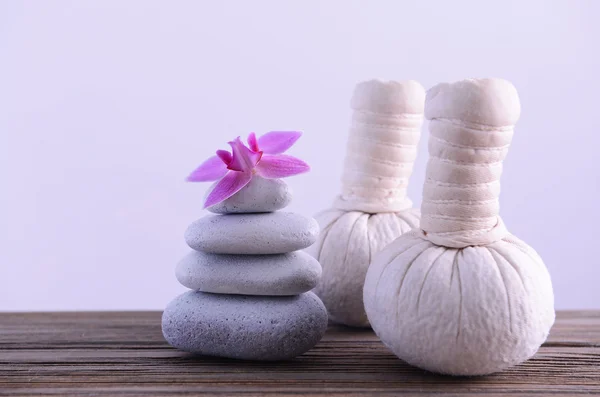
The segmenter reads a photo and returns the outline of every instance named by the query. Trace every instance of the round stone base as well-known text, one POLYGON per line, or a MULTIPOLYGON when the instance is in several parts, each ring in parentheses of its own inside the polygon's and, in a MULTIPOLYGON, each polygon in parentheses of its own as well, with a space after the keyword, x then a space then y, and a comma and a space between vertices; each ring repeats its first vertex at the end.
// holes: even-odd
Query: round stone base
POLYGON ((299 295, 275 297, 266 296, 228 295, 189 291, 177 297, 168 305, 163 314, 162 321, 163 334, 168 343, 179 349, 197 354, 249 360, 280 360, 291 359, 311 349, 323 336, 327 328, 328 318, 324 305, 314 293, 308 292, 299 295))

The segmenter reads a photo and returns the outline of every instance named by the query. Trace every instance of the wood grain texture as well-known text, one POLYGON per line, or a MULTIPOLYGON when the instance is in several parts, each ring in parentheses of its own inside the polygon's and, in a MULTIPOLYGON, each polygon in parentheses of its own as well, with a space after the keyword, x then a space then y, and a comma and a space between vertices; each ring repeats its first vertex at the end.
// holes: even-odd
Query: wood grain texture
POLYGON ((456 395, 515 396, 529 393, 548 396, 600 394, 600 311, 558 312, 557 320, 548 340, 534 358, 519 366, 495 375, 473 378, 457 378, 435 375, 409 366, 390 353, 370 330, 356 330, 331 325, 325 337, 314 349, 291 361, 275 363, 244 362, 208 357, 194 357, 169 347, 161 336, 159 312, 0 313, 0 396, 46 395, 51 396, 183 396, 206 394, 258 396, 391 395, 456 395))

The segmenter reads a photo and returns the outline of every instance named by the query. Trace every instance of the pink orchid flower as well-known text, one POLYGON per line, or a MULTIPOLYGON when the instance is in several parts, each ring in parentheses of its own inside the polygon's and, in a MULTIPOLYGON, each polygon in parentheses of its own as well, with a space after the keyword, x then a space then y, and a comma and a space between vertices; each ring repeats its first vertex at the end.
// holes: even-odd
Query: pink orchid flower
POLYGON ((231 153, 225 150, 218 150, 215 156, 211 157, 202 164, 187 177, 187 181, 200 182, 220 180, 209 194, 204 204, 204 208, 212 206, 230 197, 247 185, 255 174, 267 179, 288 177, 309 171, 310 167, 302 160, 282 153, 289 149, 301 136, 301 132, 271 131, 257 139, 255 133, 251 133, 248 138, 248 147, 243 143, 239 137, 232 141, 228 142, 232 149, 231 153))

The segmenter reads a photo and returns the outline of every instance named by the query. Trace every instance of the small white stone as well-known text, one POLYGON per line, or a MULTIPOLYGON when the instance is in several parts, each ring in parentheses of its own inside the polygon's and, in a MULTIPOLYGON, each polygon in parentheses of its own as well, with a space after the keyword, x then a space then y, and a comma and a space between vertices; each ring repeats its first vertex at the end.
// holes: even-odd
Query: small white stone
MULTIPOLYGON (((211 212, 220 214, 231 213, 252 213, 271 212, 279 210, 286 207, 292 201, 292 192, 288 185, 281 179, 266 179, 259 176, 255 175, 249 183, 238 192, 229 198, 206 209, 211 212)), ((216 183, 208 190, 207 195, 214 189, 216 183)))
POLYGON ((313 244, 319 233, 319 225, 314 219, 290 212, 275 212, 271 213, 249 214, 208 215, 192 223, 185 232, 186 243, 194 250, 211 253, 226 254, 281 254, 303 249, 313 244))
POLYGON ((192 251, 181 260, 176 268, 176 277, 181 284, 191 289, 205 292, 225 294, 264 295, 278 296, 285 295, 295 295, 309 291, 316 286, 321 275, 321 267, 317 260, 302 251, 276 255, 223 255, 192 251))

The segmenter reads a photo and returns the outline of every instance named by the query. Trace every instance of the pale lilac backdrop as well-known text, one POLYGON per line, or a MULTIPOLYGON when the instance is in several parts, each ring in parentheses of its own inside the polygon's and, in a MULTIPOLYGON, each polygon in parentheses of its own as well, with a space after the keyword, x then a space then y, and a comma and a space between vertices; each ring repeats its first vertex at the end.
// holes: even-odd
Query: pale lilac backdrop
MULTIPOLYGON (((188 172, 235 135, 279 129, 300 129, 306 133, 291 153, 306 159, 315 168, 312 174, 288 179, 296 192, 292 210, 308 214, 328 206, 338 189, 349 115, 348 101, 355 82, 368 78, 417 79, 425 86, 468 77, 501 77, 511 80, 520 91, 523 113, 504 169, 501 213, 511 231, 538 249, 553 275, 557 308, 600 308, 600 269, 598 231, 600 227, 599 104, 600 1, 505 0, 501 1, 351 1, 347 0, 249 1, 89 1, 0 1, 0 310, 160 309, 181 290, 172 271, 177 260, 189 250, 181 239, 187 224, 202 215, 201 200, 206 185, 183 183, 188 172)), ((424 132, 410 193, 417 206, 420 202, 428 135, 424 132)))

